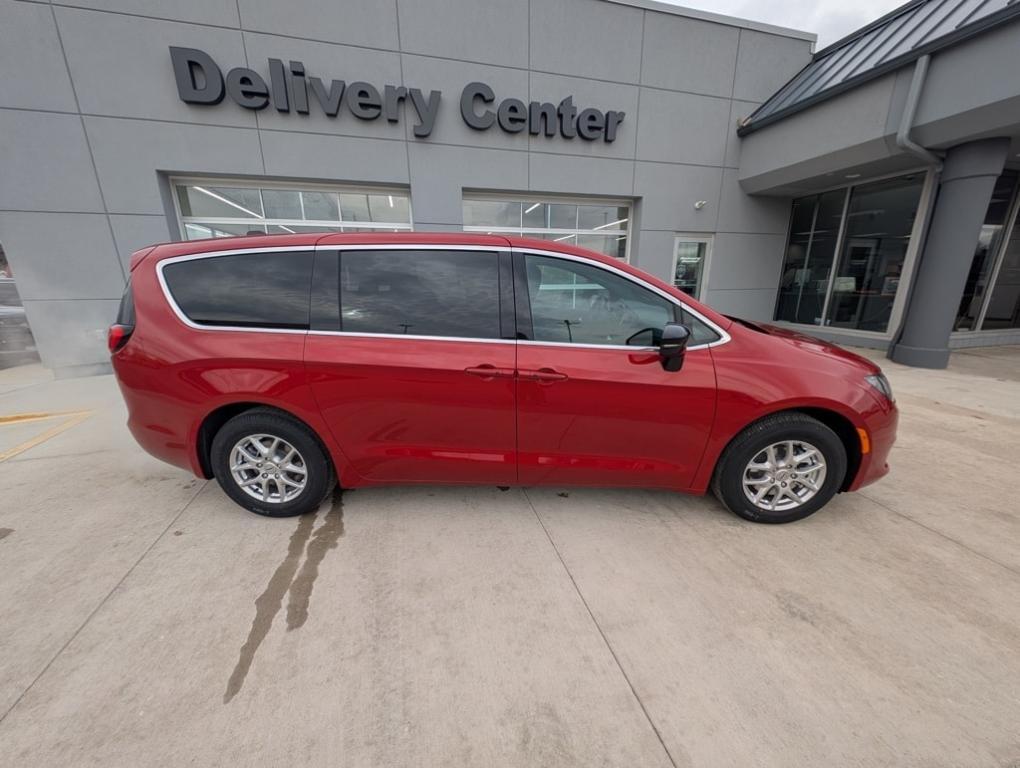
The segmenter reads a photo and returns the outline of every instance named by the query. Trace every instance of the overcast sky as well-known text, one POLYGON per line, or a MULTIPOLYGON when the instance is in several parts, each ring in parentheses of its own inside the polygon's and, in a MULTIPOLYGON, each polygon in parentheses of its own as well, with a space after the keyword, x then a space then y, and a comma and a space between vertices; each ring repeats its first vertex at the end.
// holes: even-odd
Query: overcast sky
POLYGON ((818 37, 817 50, 833 42, 902 4, 905 0, 684 0, 664 0, 669 3, 738 17, 816 33, 818 37))

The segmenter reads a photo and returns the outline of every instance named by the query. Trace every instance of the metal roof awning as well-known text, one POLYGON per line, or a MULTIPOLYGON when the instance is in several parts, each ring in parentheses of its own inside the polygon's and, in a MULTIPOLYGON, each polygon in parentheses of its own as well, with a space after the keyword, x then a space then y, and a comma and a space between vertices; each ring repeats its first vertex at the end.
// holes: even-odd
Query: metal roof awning
POLYGON ((814 54, 811 62, 745 120, 738 129, 738 135, 742 136, 908 64, 919 57, 950 46, 998 25, 1020 17, 1020 0, 912 0, 852 34, 814 54))

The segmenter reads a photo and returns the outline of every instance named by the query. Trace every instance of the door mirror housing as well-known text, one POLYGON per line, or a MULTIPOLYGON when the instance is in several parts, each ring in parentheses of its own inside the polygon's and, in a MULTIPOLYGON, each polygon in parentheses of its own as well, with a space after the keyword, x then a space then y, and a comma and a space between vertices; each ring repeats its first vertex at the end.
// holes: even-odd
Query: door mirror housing
POLYGON ((663 329, 659 348, 660 360, 664 370, 673 372, 679 371, 682 367, 687 346, 691 336, 691 331, 687 326, 676 323, 667 323, 663 329))

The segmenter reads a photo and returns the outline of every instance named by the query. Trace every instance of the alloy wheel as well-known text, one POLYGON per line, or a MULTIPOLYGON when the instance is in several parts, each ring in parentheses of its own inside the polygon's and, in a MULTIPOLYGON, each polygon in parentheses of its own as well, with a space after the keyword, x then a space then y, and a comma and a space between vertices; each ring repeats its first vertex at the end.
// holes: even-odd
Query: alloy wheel
POLYGON ((241 438, 231 449, 229 461, 231 476, 240 488, 248 495, 260 501, 278 504, 292 501, 304 491, 308 473, 306 464, 300 452, 285 440, 272 434, 254 434, 241 438))
POLYGON ((746 497, 758 509, 771 512, 779 512, 793 510, 808 502, 820 492, 824 484, 827 469, 824 456, 818 448, 803 441, 789 440, 771 444, 753 456, 745 468, 742 478, 742 486, 746 497))

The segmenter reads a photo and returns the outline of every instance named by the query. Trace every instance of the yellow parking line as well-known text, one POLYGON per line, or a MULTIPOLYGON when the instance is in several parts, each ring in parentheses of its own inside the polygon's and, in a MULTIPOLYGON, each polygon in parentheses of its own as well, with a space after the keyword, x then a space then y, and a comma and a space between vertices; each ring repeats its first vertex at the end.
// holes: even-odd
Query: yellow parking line
POLYGON ((0 454, 0 463, 7 460, 41 444, 81 423, 91 415, 93 411, 75 411, 47 414, 23 414, 12 416, 0 417, 0 424, 23 423, 54 418, 67 417, 66 421, 61 422, 48 430, 0 454))
POLYGON ((90 411, 58 411, 56 412, 35 412, 6 415, 0 415, 0 426, 8 424, 23 423, 73 416, 90 411))

